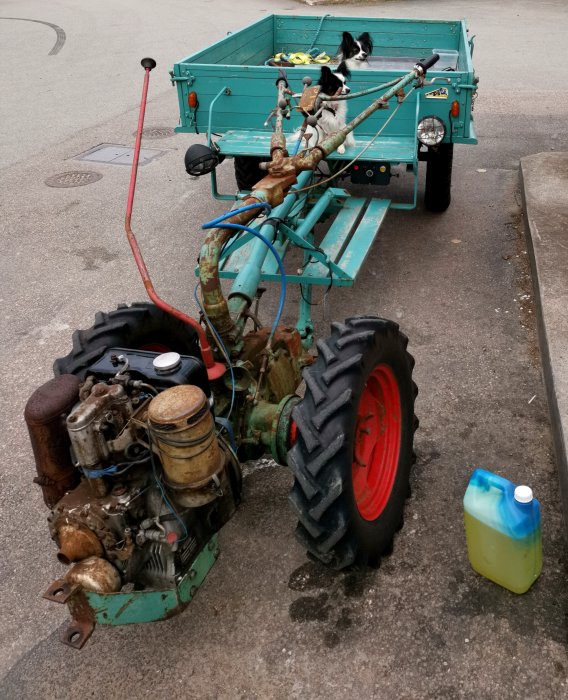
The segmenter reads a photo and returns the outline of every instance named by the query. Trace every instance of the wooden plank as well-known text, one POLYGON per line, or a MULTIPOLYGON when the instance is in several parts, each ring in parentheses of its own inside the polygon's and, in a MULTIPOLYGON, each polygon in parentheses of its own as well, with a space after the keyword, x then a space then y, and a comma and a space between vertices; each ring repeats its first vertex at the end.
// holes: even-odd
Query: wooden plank
POLYGON ((375 240, 377 234, 389 208, 390 200, 372 199, 348 244, 342 254, 338 264, 351 279, 355 279, 367 256, 375 240))
POLYGON ((248 41, 242 44, 234 44, 231 46, 219 46, 217 50, 204 56, 202 60, 207 61, 206 65, 211 64, 227 66, 242 66, 246 65, 255 66, 263 66, 266 60, 273 55, 273 45, 272 30, 266 32, 254 37, 254 41, 248 41))
MULTIPOLYGON (((385 30, 396 31, 400 33, 409 32, 414 32, 424 27, 431 29, 435 27, 445 28, 449 31, 459 31, 460 20, 421 19, 411 18, 396 18, 337 16, 327 16, 323 22, 322 29, 338 27, 340 31, 344 29, 353 32, 374 31, 382 28, 385 30)), ((297 29, 317 30, 321 21, 321 16, 283 15, 273 15, 276 30, 282 26, 299 28, 297 29)))
POLYGON ((274 16, 270 15, 240 29, 221 39, 217 42, 205 48, 182 59, 179 64, 198 64, 217 63, 214 59, 217 51, 224 51, 226 55, 226 49, 233 50, 241 46, 253 43, 257 35, 269 33, 273 36, 274 28, 274 16))
MULTIPOLYGON (((356 226, 361 216, 366 204, 366 200, 362 198, 351 197, 346 200, 327 233, 319 246, 325 252, 332 262, 336 262, 339 257, 342 250, 356 226)), ((312 263, 305 268, 305 275, 311 278, 316 278, 329 277, 329 270, 327 266, 322 263, 312 263)))
MULTIPOLYGON (((412 137, 395 137, 379 137, 362 156, 362 160, 370 160, 397 163, 414 163, 418 141, 412 137)), ((229 155, 247 155, 268 156, 270 151, 270 132, 249 131, 245 133, 230 130, 217 142, 222 153, 229 155)), ((358 135, 354 147, 347 149, 344 154, 335 153, 329 156, 329 160, 348 160, 356 156, 370 139, 358 135)), ((287 141, 290 148, 294 143, 294 139, 290 137, 287 141)))
MULTIPOLYGON (((442 48, 456 50, 458 46, 458 36, 452 37, 442 34, 376 34, 372 35, 376 48, 376 53, 383 53, 388 54, 392 48, 403 49, 410 54, 416 51, 430 54, 433 48, 442 48)), ((274 43, 277 51, 292 52, 305 50, 311 44, 310 32, 301 32, 294 31, 280 33, 274 43)), ((321 32, 317 42, 317 48, 331 56, 336 56, 341 39, 341 32, 321 32)))

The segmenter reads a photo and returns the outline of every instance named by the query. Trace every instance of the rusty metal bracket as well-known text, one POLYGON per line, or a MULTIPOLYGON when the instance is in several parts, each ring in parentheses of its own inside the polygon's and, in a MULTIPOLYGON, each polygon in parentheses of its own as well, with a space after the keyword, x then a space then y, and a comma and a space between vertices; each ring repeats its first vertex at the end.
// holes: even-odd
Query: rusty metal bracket
POLYGON ((72 618, 68 626, 60 635, 61 642, 73 648, 80 650, 91 636, 95 626, 94 614, 80 586, 70 584, 63 579, 57 579, 52 583, 42 597, 48 600, 62 604, 67 604, 72 618))
POLYGON ((306 115, 312 114, 315 110, 315 105, 318 97, 321 90, 321 86, 317 85, 312 87, 306 86, 303 91, 299 102, 296 109, 306 115))

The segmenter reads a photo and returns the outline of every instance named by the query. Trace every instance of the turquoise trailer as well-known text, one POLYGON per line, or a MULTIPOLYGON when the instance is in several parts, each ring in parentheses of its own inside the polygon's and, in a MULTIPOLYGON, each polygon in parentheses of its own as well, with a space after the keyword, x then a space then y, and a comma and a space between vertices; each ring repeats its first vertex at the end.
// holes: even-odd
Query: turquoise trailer
MULTIPOLYGON (((227 36, 216 43, 176 63, 170 77, 177 86, 180 112, 179 132, 198 133, 213 132, 223 134, 220 145, 224 154, 268 156, 271 127, 264 122, 274 106, 274 82, 278 69, 264 64, 279 51, 287 53, 304 50, 313 45, 331 57, 336 55, 343 31, 348 31, 355 36, 365 31, 371 33, 375 46, 370 61, 370 69, 354 71, 349 83, 353 92, 364 90, 389 81, 410 71, 416 62, 435 53, 440 53, 440 62, 428 75, 434 82, 432 88, 412 96, 366 159, 411 162, 416 140, 417 101, 419 119, 432 114, 443 119, 447 127, 444 143, 477 144, 471 111, 476 84, 472 61, 473 42, 468 38, 465 20, 453 21, 337 17, 312 17, 271 15, 227 36), (199 99, 199 109, 189 107, 188 98, 193 91, 199 99), (450 119, 449 110, 454 100, 459 103, 459 115, 450 119)), ((389 114, 385 111, 374 114, 355 131, 357 142, 362 144, 376 133, 389 114)), ((316 83, 321 68, 319 64, 297 66, 287 71, 290 84, 299 93, 302 89, 302 78, 308 74, 316 83)), ((349 102, 349 114, 357 114, 369 103, 368 97, 361 97, 349 102)), ((293 132, 302 120, 299 114, 286 123, 285 132, 293 132)), ((333 158, 350 159, 356 152, 346 152, 342 157, 334 154, 333 158)))

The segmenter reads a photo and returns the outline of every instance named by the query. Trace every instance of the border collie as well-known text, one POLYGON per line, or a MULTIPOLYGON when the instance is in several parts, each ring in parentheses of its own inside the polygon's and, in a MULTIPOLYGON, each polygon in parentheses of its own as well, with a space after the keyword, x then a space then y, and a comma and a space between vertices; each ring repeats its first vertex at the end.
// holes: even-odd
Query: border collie
POLYGON ((350 70, 357 69, 369 69, 368 55, 369 57, 373 50, 373 42, 368 32, 364 32, 355 40, 349 32, 343 32, 342 39, 338 52, 339 59, 345 62, 350 70))
MULTIPOLYGON (((308 147, 313 147, 322 141, 325 137, 342 129, 347 124, 347 102, 343 100, 332 100, 323 102, 323 108, 319 116, 315 127, 308 126, 305 133, 313 135, 308 142, 308 147), (314 139, 313 134, 318 138, 314 139)), ((350 90, 345 81, 350 77, 350 72, 345 63, 341 62, 334 72, 326 65, 322 66, 318 83, 321 87, 322 92, 331 97, 339 95, 349 94, 350 90)), ((351 147, 356 144, 352 133, 350 133, 343 144, 336 151, 342 155, 345 151, 345 147, 351 147)))

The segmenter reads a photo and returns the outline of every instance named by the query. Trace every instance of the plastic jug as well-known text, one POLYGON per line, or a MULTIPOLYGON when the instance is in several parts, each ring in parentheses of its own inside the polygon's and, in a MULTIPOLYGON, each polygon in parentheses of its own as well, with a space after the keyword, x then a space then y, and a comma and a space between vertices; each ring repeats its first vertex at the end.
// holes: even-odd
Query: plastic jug
POLYGON ((472 475, 464 497, 464 518, 469 559, 472 567, 478 573, 513 592, 520 594, 527 591, 540 574, 542 566, 541 522, 540 505, 528 486, 516 486, 507 479, 482 469, 476 469, 472 475))

